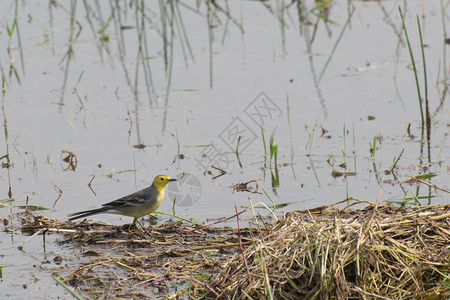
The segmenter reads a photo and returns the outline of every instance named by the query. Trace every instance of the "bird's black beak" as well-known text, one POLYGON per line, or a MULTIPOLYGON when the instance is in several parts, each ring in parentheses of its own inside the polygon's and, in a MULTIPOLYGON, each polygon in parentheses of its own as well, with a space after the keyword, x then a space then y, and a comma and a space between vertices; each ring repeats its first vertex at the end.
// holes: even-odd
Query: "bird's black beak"
POLYGON ((176 181, 178 180, 176 179, 172 178, 168 180, 169 182, 176 181))

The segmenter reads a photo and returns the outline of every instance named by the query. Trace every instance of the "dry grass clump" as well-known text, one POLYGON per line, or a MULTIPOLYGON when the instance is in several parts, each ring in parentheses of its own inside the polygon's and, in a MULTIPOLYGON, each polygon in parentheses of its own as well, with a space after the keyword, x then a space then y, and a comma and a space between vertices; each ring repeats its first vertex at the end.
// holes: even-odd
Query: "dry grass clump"
POLYGON ((180 222, 144 228, 132 228, 128 225, 116 226, 85 222, 61 222, 40 216, 28 215, 24 217, 22 230, 34 236, 42 233, 45 248, 45 233, 60 233, 64 238, 58 242, 70 251, 54 271, 59 279, 58 283, 73 286, 66 289, 72 293, 82 293, 96 297, 141 298, 166 295, 166 299, 182 298, 261 299, 450 299, 450 206, 400 207, 371 205, 361 210, 330 210, 326 207, 287 214, 272 226, 261 222, 256 228, 241 229, 237 218, 238 228, 214 228, 206 225, 194 228, 180 222))
MULTIPOLYGON (((344 299, 348 298, 371 299, 447 299, 450 295, 450 205, 445 206, 404 208, 386 206, 380 207, 373 206, 362 210, 316 215, 306 212, 291 213, 282 218, 268 234, 261 233, 262 238, 253 238, 253 244, 243 248, 243 254, 237 254, 224 265, 216 278, 207 283, 209 290, 214 289, 218 298, 233 299, 344 299)), ((200 295, 209 292, 202 286, 198 286, 196 292, 200 295)))

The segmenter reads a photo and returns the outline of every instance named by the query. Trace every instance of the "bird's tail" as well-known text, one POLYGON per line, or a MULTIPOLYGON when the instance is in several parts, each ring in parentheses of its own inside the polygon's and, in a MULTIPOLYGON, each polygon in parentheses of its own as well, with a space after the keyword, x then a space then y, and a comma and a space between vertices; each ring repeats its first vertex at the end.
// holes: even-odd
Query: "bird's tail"
POLYGON ((67 215, 70 217, 69 220, 73 220, 89 216, 105 212, 107 209, 105 207, 101 207, 103 208, 100 208, 89 210, 82 211, 74 213, 67 215))

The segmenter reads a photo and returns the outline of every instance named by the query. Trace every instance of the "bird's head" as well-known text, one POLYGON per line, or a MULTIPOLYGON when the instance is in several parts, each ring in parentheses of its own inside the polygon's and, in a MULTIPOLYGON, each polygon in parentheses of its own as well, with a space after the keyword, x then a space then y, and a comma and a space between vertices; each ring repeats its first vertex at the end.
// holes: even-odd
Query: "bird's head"
POLYGON ((154 178, 153 184, 159 191, 164 190, 165 186, 170 182, 175 181, 177 181, 177 179, 174 179, 168 176, 163 175, 159 175, 154 178))

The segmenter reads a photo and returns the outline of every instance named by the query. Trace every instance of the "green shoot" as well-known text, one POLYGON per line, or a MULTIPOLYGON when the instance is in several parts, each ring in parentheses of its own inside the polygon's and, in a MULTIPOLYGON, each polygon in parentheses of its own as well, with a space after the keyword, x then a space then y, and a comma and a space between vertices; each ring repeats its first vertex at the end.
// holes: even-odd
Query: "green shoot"
POLYGON ((173 215, 168 213, 156 211, 155 210, 154 214, 158 214, 165 215, 172 217, 174 217, 181 220, 188 222, 192 224, 199 225, 197 226, 202 226, 203 224, 199 222, 192 220, 191 220, 177 216, 178 215, 173 215))
POLYGON ((266 196, 271 202, 273 206, 275 206, 275 202, 274 201, 267 192, 264 188, 259 182, 258 180, 258 184, 259 186, 263 191, 266 196))
POLYGON ((22 209, 28 209, 32 211, 39 211, 46 210, 50 210, 52 209, 47 207, 35 205, 16 205, 15 207, 22 209))
POLYGON ((277 165, 277 161, 278 147, 277 143, 274 143, 274 137, 276 129, 276 127, 272 132, 271 136, 270 137, 269 148, 270 146, 270 163, 272 163, 272 158, 274 158, 275 168, 277 165))
POLYGON ((71 294, 74 298, 82 300, 83 298, 75 292, 74 292, 72 288, 67 285, 61 280, 55 276, 52 276, 55 281, 71 294))
POLYGON ((438 175, 434 174, 435 173, 422 173, 424 174, 420 174, 412 176, 412 178, 417 179, 421 179, 421 180, 425 179, 429 179, 438 175))
POLYGON ((14 31, 16 27, 17 22, 17 18, 15 18, 11 27, 10 28, 7 24, 6 26, 7 32, 9 37, 11 38, 13 33, 14 33, 14 31))
POLYGON ((279 177, 277 160, 278 152, 278 147, 277 143, 274 142, 274 137, 276 129, 275 127, 270 137, 269 147, 270 149, 270 158, 271 178, 273 191, 276 195, 276 190, 279 186, 279 177), (272 171, 272 158, 274 162, 274 167, 275 175, 272 171))
POLYGON ((399 5, 399 11, 402 22, 402 24, 410 55, 411 59, 412 66, 414 71, 414 75, 415 79, 417 92, 419 103, 419 104, 421 119, 422 124, 424 124, 424 115, 422 105, 422 101, 420 88, 418 78, 417 71, 415 63, 411 45, 410 43, 408 34, 404 20, 404 18, 401 9, 399 5))

